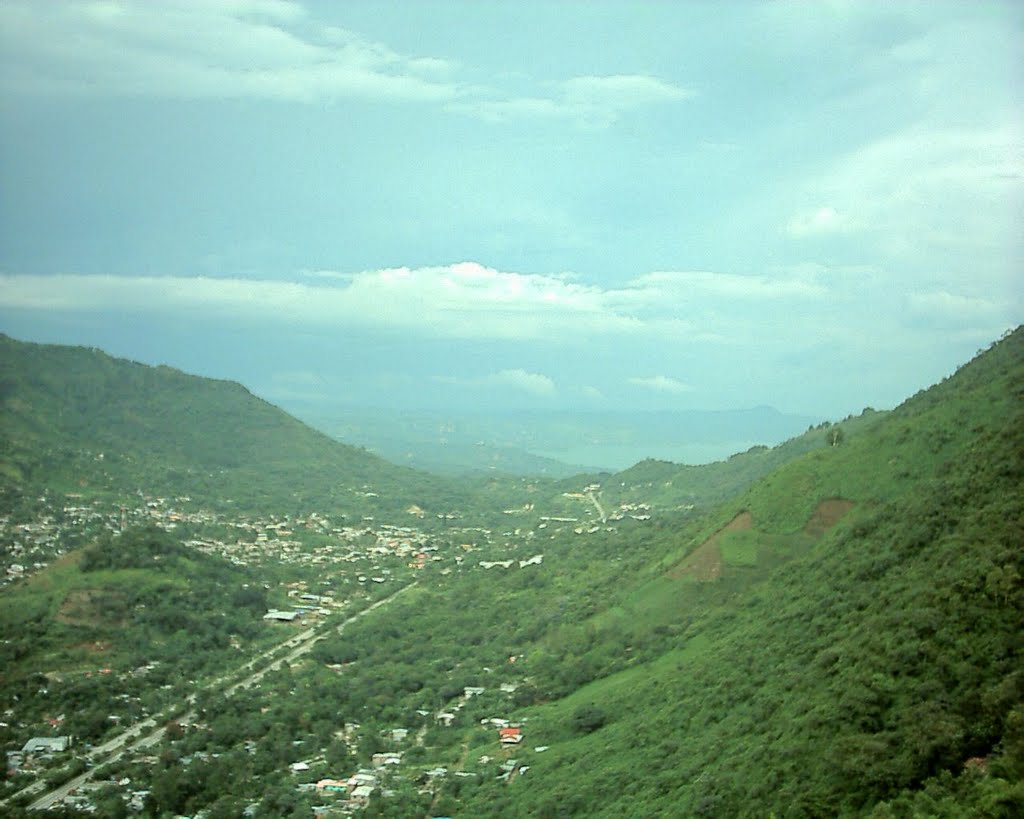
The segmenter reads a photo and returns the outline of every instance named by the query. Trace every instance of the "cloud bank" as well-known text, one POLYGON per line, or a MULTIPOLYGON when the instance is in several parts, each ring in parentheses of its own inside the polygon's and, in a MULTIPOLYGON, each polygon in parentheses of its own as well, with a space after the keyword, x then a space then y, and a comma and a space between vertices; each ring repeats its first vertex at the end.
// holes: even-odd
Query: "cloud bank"
POLYGON ((788 303, 820 299, 827 291, 806 274, 770 277, 702 272, 660 272, 643 275, 617 288, 583 283, 573 276, 498 271, 473 261, 442 266, 415 268, 394 268, 349 274, 317 270, 299 281, 193 277, 140 277, 101 275, 0 275, 0 308, 80 312, 125 311, 206 315, 275 323, 368 328, 442 338, 542 340, 566 343, 602 336, 654 336, 664 338, 710 338, 727 328, 715 320, 715 314, 728 313, 741 304, 788 303))
POLYGON ((32 3, 14 2, 0 6, 0 30, 7 88, 23 92, 182 98, 253 98, 307 102, 343 97, 429 101, 450 99, 458 93, 460 85, 448 78, 453 67, 440 58, 398 54, 383 44, 341 28, 323 25, 310 18, 302 5, 284 0, 210 0, 200 3, 183 0, 155 3, 111 2, 32 3))
POLYGON ((692 389, 690 386, 673 378, 662 375, 657 375, 650 377, 637 377, 628 379, 628 383, 637 386, 657 392, 673 394, 677 395, 688 392, 692 389))
MULTIPOLYGON (((906 288, 905 303, 892 300, 885 272, 807 266, 760 275, 702 271, 663 271, 644 273, 617 287, 588 284, 576 275, 500 271, 473 261, 440 266, 391 268, 350 273, 313 270, 296 281, 195 276, 43 275, 0 274, 0 308, 11 310, 185 314, 212 320, 241 320, 279 327, 288 325, 325 330, 356 329, 421 338, 545 342, 558 346, 591 344, 596 340, 733 345, 742 343, 773 344, 819 338, 845 338, 857 322, 906 313, 970 326, 995 336, 1010 325, 1021 299, 996 292, 936 290, 926 285, 906 288)), ((673 383, 661 377, 637 385, 670 390, 673 383)))
POLYGON ((628 112, 655 105, 682 101, 694 92, 647 74, 584 75, 542 84, 537 95, 522 97, 503 92, 497 83, 480 82, 461 75, 458 63, 440 56, 402 53, 356 32, 320 22, 300 3, 287 0, 168 0, 158 3, 126 2, 122 0, 41 3, 12 0, 0 6, 0 83, 8 93, 183 99, 255 99, 307 104, 347 99, 432 104, 491 122, 555 117, 593 126, 606 126, 628 112))

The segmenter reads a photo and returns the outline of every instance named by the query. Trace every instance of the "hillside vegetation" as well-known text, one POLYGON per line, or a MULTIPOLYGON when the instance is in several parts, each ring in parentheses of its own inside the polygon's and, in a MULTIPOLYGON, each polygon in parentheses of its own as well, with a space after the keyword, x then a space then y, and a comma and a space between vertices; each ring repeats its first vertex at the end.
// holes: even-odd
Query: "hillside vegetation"
MULTIPOLYGON (((260 620, 268 605, 266 591, 252 572, 187 547, 156 526, 134 527, 119 535, 107 535, 0 595, 0 628, 6 637, 0 647, 0 679, 5 703, 17 706, 19 720, 29 722, 62 713, 62 730, 88 742, 109 730, 118 697, 134 697, 129 716, 170 700, 161 685, 179 702, 187 690, 185 681, 235 658, 241 648, 263 645, 267 636, 260 620), (53 689, 49 696, 35 697, 40 685, 53 689)), ((13 732, 6 723, 0 731, 5 742, 13 732)))
POLYGON ((388 664, 391 679, 408 679, 429 668, 423 688, 389 697, 392 718, 431 698, 448 683, 492 685, 510 676, 527 681, 514 697, 525 709, 509 715, 526 726, 529 746, 512 754, 530 770, 507 783, 496 778, 492 735, 464 720, 463 752, 450 755, 480 776, 451 784, 445 808, 464 816, 823 816, 1015 816, 1023 804, 1024 676, 1019 655, 1024 624, 1021 505, 1024 339, 1020 330, 943 382, 837 446, 813 451, 777 470, 713 514, 674 528, 670 522, 630 537, 628 547, 613 539, 551 549, 552 575, 463 578, 436 594, 408 598, 344 640, 350 657, 388 664), (439 633, 450 635, 426 659, 415 650, 439 633), (513 668, 500 658, 523 657, 513 668))
POLYGON ((334 441, 255 396, 237 383, 194 377, 168 367, 152 367, 116 359, 94 349, 31 344, 0 337, 0 486, 19 493, 33 488, 72 492, 122 492, 140 489, 155 495, 188 495, 250 509, 305 509, 328 506, 366 513, 416 502, 427 508, 460 504, 466 497, 452 483, 391 464, 364 451, 334 441))
MULTIPOLYGON (((1024 803, 1024 670, 1019 659, 1024 623, 1021 486, 1024 475, 1024 334, 1019 330, 946 381, 914 397, 849 444, 808 454, 773 473, 723 509, 717 519, 727 522, 742 511, 745 523, 720 538, 719 573, 701 574, 682 559, 665 579, 658 578, 628 597, 621 621, 636 624, 638 615, 685 628, 653 662, 601 678, 558 701, 527 712, 548 752, 530 760, 529 782, 510 790, 511 811, 520 815, 742 815, 1013 816, 1024 803), (830 498, 843 498, 851 507, 824 538, 814 512, 830 498), (604 716, 596 730, 573 728, 581 708, 604 716), (734 593, 716 599, 708 584, 734 593)), ((494 793, 471 799, 468 814, 492 815, 494 793)))
POLYGON ((723 502, 786 463, 809 452, 819 450, 833 442, 840 443, 869 429, 887 414, 867 407, 860 415, 849 417, 835 424, 827 422, 811 426, 806 432, 775 446, 758 445, 734 454, 727 459, 707 464, 695 465, 648 459, 615 474, 609 493, 622 500, 634 500, 641 498, 667 508, 681 504, 706 506, 723 502))
MULTIPOLYGON (((1024 575, 1022 485, 1024 474, 1024 330, 1016 330, 942 382, 887 413, 865 412, 834 427, 820 427, 772 450, 758 448, 701 471, 649 462, 590 485, 488 482, 465 496, 502 522, 502 532, 467 527, 417 541, 435 557, 393 566, 408 590, 369 616, 326 629, 310 653, 236 696, 211 691, 196 700, 196 726, 165 739, 158 764, 123 761, 111 773, 150 787, 145 809, 150 815, 306 816, 328 796, 310 791, 319 777, 347 776, 387 749, 403 757, 366 804, 344 808, 367 816, 554 817, 742 816, 1013 817, 1024 811, 1024 575), (495 719, 519 727, 523 742, 499 745, 495 719), (296 759, 309 764, 308 773, 288 772, 296 759)), ((215 625, 189 662, 198 674, 229 644, 262 639, 251 630, 258 605, 246 572, 198 557, 165 533, 130 529, 122 535, 102 535, 45 571, 2 592, 5 633, 36 629, 12 660, 25 698, 17 707, 46 713, 32 674, 55 666, 87 611, 110 610, 104 629, 130 622, 156 651, 210 625, 189 621, 168 632, 152 599, 131 596, 163 588, 187 609, 202 600, 215 625)), ((38 437, 8 439, 10 483, 44 468, 38 450, 51 438, 18 401, 37 400, 61 430, 62 388, 56 374, 44 389, 30 380, 25 366, 8 394, 5 422, 38 437)), ((112 424, 86 428, 79 438, 99 440, 111 430, 135 424, 139 465, 126 456, 124 470, 145 479, 146 429, 154 429, 150 409, 129 420, 132 397, 112 424)), ((288 493, 262 488, 273 500, 314 497, 323 466, 307 472, 289 462, 289 444, 271 474, 293 480, 288 493)), ((314 563, 301 576, 309 580, 333 572, 339 596, 359 586, 340 564, 314 563)), ((228 488, 259 472, 244 459, 218 473, 228 488)), ((396 477, 390 504, 400 511, 418 488, 416 475, 405 484, 396 477)), ((210 430, 229 434, 227 416, 196 421, 197 450, 210 430)), ((326 514, 358 509, 351 493, 324 496, 326 514)), ((189 439, 174 433, 153 447, 162 464, 189 439)), ((235 426, 259 430, 248 419, 251 397, 236 408, 235 426)), ((181 486, 215 497, 216 485, 186 479, 181 486)), ((328 458, 356 457, 346 447, 328 458)))

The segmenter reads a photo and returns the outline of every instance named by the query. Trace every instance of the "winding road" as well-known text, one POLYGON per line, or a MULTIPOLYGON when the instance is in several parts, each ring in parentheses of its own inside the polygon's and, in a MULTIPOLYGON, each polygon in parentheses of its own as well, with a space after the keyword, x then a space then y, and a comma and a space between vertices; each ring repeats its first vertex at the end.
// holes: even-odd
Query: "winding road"
POLYGON ((591 492, 586 492, 586 496, 594 505, 600 517, 601 523, 604 524, 607 522, 607 516, 597 497, 591 492))

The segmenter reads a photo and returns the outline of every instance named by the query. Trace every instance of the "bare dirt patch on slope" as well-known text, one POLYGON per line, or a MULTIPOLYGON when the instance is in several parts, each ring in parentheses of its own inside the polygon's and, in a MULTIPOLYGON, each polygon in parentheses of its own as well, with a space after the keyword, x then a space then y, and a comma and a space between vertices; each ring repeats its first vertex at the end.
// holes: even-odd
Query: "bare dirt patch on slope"
POLYGON ((705 582, 717 579, 721 576, 723 563, 720 546, 721 536, 729 532, 744 531, 752 528, 753 520, 750 512, 744 511, 710 537, 675 567, 667 572, 668 576, 674 579, 689 577, 705 582))
POLYGON ((70 625, 95 626, 100 624, 113 625, 120 625, 125 617, 126 596, 118 592, 96 589, 82 589, 70 591, 55 616, 58 622, 70 625))
POLYGON ((852 501, 839 498, 831 498, 820 502, 803 528, 804 533, 816 539, 822 536, 842 519, 855 506, 852 501))

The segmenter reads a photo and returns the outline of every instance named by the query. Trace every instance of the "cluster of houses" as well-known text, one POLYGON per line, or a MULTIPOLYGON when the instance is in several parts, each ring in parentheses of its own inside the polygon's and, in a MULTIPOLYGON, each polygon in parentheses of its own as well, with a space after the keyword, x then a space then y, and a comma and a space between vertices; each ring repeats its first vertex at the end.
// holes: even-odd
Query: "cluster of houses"
MULTIPOLYGON (((15 523, 7 516, 0 516, 0 564, 3 570, 0 574, 0 585, 4 585, 21 579, 43 568, 67 551, 63 535, 66 529, 77 524, 65 520, 44 506, 34 521, 15 523)), ((43 505, 47 500, 40 497, 39 502, 43 505)))
POLYGON ((26 741, 20 750, 6 752, 7 768, 7 775, 12 776, 26 769, 30 769, 41 763, 45 763, 51 760, 57 755, 62 754, 68 750, 73 744, 73 737, 66 736, 47 737, 43 736, 33 737, 26 741))
MULTIPOLYGON (((376 791, 386 798, 393 793, 388 787, 400 774, 404 753, 397 751, 387 751, 372 754, 372 768, 359 770, 345 778, 324 777, 314 782, 297 784, 298 791, 314 791, 319 795, 330 799, 335 806, 358 808, 366 805, 376 791)), ((502 718, 487 718, 480 721, 483 728, 497 731, 498 748, 510 748, 520 745, 524 738, 523 727, 502 718)), ((476 777, 478 772, 459 770, 451 771, 442 765, 418 772, 417 776, 423 783, 422 792, 433 792, 436 786, 435 781, 449 777, 476 777)), ((499 779, 506 780, 516 774, 525 773, 528 768, 514 759, 505 759, 499 766, 499 779)), ((468 686, 453 709, 457 711, 469 700, 485 692, 484 687, 468 686)), ((405 741, 411 733, 407 728, 395 728, 384 731, 387 738, 396 743, 405 741)), ((308 762, 298 762, 291 765, 292 774, 304 774, 312 769, 308 762)), ((359 729, 358 725, 348 724, 342 732, 347 741, 353 741, 359 729)), ((447 725, 455 715, 449 712, 435 714, 437 720, 447 725)), ((487 765, 495 759, 486 753, 478 760, 478 764, 487 765)), ((515 683, 503 685, 502 690, 510 694, 516 687, 515 683)), ((422 731, 416 735, 417 742, 422 740, 422 731)), ((540 752, 548 749, 542 746, 533 750, 540 752)))
POLYGON ((226 515, 202 509, 188 510, 192 498, 140 497, 137 503, 126 505, 97 500, 86 502, 79 494, 36 499, 37 510, 33 521, 15 522, 8 516, 0 516, 1 584, 21 579, 45 567, 80 541, 83 534, 97 534, 103 531, 117 532, 131 525, 154 523, 170 531, 186 523, 234 532, 234 537, 197 539, 188 543, 201 551, 215 553, 236 564, 251 565, 270 559, 280 562, 311 565, 360 560, 384 555, 417 556, 425 563, 432 549, 427 534, 408 526, 337 526, 315 511, 305 516, 280 518, 273 515, 255 519, 226 515), (302 533, 330 535, 327 545, 315 545, 303 541, 302 533))
MULTIPOLYGON (((40 515, 30 523, 14 523, 0 516, 0 548, 0 554, 5 554, 1 582, 18 581, 63 554, 70 543, 81 543, 82 535, 105 530, 115 532, 137 523, 154 523, 170 531, 187 524, 205 535, 187 542, 193 547, 243 565, 259 565, 267 561, 315 568, 346 583, 371 585, 390 582, 407 570, 418 572, 438 563, 441 575, 455 571, 546 568, 544 552, 527 551, 528 544, 543 533, 555 538, 559 532, 586 534, 613 528, 596 525, 595 507, 604 521, 604 513, 592 494, 600 488, 594 485, 566 496, 571 503, 586 502, 577 515, 538 515, 532 503, 505 512, 533 519, 513 531, 498 533, 482 527, 449 525, 444 535, 453 547, 441 550, 435 539, 415 526, 379 523, 367 516, 356 525, 338 524, 324 515, 246 517, 200 510, 188 511, 192 499, 142 497, 132 508, 66 495, 57 500, 39 498, 40 515), (477 551, 487 559, 471 560, 467 553, 477 551)), ((344 779, 323 779, 300 786, 354 807, 364 803, 374 791, 384 793, 388 778, 402 766, 402 753, 390 752, 374 756, 372 770, 361 770, 344 779)), ((288 607, 271 609, 263 618, 269 622, 293 622, 334 611, 345 602, 325 593, 311 593, 301 581, 288 585, 288 607)), ((70 737, 34 737, 19 750, 7 753, 9 771, 39 771, 69 755, 70 737)), ((524 727, 495 716, 482 722, 484 728, 493 731, 497 749, 515 750, 524 740, 524 727)), ((469 700, 483 693, 485 688, 469 686, 459 699, 436 713, 421 712, 443 726, 451 726, 469 700)), ((650 519, 650 507, 645 504, 622 504, 608 516, 611 521, 650 519)), ((505 758, 503 776, 508 778, 527 769, 505 758)), ((405 514, 415 521, 427 516, 423 509, 411 505, 405 514)), ((428 780, 448 775, 442 767, 424 772, 428 780)), ((459 520, 455 512, 438 515, 447 522, 459 520)), ((502 692, 513 693, 516 683, 502 683, 502 692)), ((146 795, 144 791, 130 794, 137 803, 146 795)), ((476 775, 456 770, 453 775, 476 775)), ((143 675, 146 667, 131 673, 143 675)))
MULTIPOLYGON (((380 582, 382 565, 397 558, 400 564, 417 571, 452 557, 441 553, 429 534, 413 526, 375 522, 372 516, 366 516, 356 525, 340 525, 318 512, 294 516, 246 517, 193 508, 192 499, 186 496, 171 498, 147 496, 140 492, 136 503, 114 504, 108 501, 88 500, 78 493, 37 498, 34 520, 15 522, 8 516, 0 516, 0 585, 16 581, 44 568, 81 541, 82 535, 119 531, 130 525, 153 523, 171 531, 186 524, 220 534, 187 541, 197 550, 216 554, 239 565, 258 565, 268 560, 312 566, 370 563, 358 582, 380 582)), ((581 491, 562 493, 568 501, 589 501, 580 513, 584 518, 599 510, 601 527, 573 515, 536 515, 534 525, 501 534, 518 542, 529 541, 543 531, 552 538, 567 524, 578 534, 592 534, 609 528, 596 495, 601 486, 592 483, 581 491)), ((490 530, 480 527, 447 527, 446 537, 465 537, 469 542, 463 548, 497 544, 490 530)), ((651 506, 644 503, 623 503, 606 518, 608 522, 651 520, 651 506)), ((504 513, 533 517, 536 513, 532 502, 504 513)), ((427 515, 421 507, 412 504, 404 514, 417 521, 427 515)), ((447 523, 461 518, 458 512, 439 513, 437 517, 447 523)), ((367 486, 356 493, 370 498, 378 495, 367 486)), ((454 563, 461 566, 462 556, 456 553, 454 563)))
POLYGON ((375 771, 361 769, 345 779, 324 778, 314 783, 299 785, 299 790, 315 790, 320 796, 329 796, 336 799, 342 799, 354 807, 361 807, 366 805, 373 793, 379 787, 380 777, 375 771))

